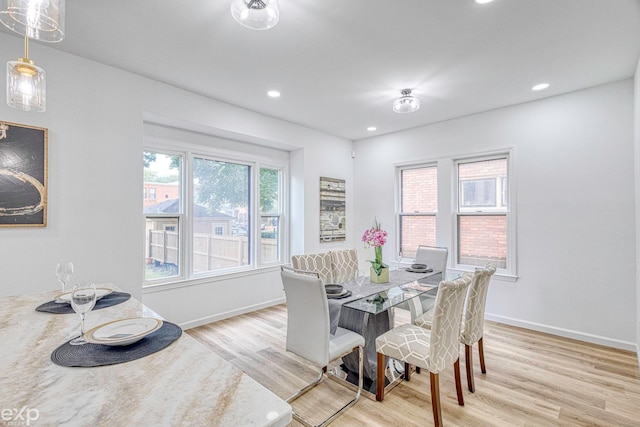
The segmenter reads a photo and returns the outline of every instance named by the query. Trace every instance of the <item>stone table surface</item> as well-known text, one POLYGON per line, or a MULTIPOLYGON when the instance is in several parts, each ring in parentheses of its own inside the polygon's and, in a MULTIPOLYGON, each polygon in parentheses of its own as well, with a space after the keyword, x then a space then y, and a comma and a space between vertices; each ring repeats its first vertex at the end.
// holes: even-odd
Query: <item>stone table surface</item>
MULTIPOLYGON (((0 298, 0 425, 69 426, 286 426, 291 420, 291 407, 286 402, 189 336, 185 333, 168 347, 158 352, 134 361, 108 366, 89 368, 74 368, 58 366, 51 361, 51 353, 59 346, 79 334, 80 318, 77 314, 51 314, 34 311, 37 306, 53 299, 59 292, 52 291, 40 293, 0 298)), ((114 320, 134 317, 161 317, 132 297, 122 304, 88 313, 86 319, 86 329, 114 320)))

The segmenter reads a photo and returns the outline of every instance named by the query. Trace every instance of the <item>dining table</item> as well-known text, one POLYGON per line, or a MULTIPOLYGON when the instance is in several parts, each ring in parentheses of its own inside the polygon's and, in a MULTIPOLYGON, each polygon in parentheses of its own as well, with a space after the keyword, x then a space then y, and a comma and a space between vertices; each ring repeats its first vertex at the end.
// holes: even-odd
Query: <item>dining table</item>
MULTIPOLYGON (((231 426, 287 426, 292 420, 292 410, 289 404, 187 334, 182 333, 180 327, 164 319, 163 326, 168 326, 174 337, 159 350, 134 360, 92 367, 63 366, 67 355, 57 354, 80 332, 80 316, 67 310, 43 312, 34 310, 42 306, 52 305, 60 292, 47 291, 38 293, 0 297, 0 425, 66 426, 231 426)), ((136 299, 129 297, 113 305, 88 312, 86 316, 87 330, 117 320, 143 318, 163 319, 159 315, 136 299)), ((120 346, 108 346, 100 344, 85 344, 86 348, 114 358, 131 351, 134 345, 142 347, 146 340, 152 340, 152 333, 135 344, 120 346)), ((100 286, 118 290, 112 283, 100 286)))
MULTIPOLYGON (((339 282, 347 293, 344 298, 336 298, 328 295, 328 302, 330 318, 330 329, 333 334, 338 326, 361 334, 365 339, 363 367, 363 390, 366 397, 375 398, 376 389, 377 355, 375 347, 375 338, 394 327, 394 309, 409 309, 409 304, 419 304, 425 312, 432 307, 437 293, 437 288, 443 276, 442 272, 432 270, 415 272, 408 268, 399 268, 389 272, 389 282, 383 283, 372 282, 369 277, 360 285, 355 279, 345 278, 339 282)), ((358 356, 353 353, 343 357, 340 366, 334 367, 330 373, 334 379, 342 380, 353 385, 358 382, 358 356)), ((386 379, 389 386, 402 374, 402 368, 398 368, 398 374, 386 379)))

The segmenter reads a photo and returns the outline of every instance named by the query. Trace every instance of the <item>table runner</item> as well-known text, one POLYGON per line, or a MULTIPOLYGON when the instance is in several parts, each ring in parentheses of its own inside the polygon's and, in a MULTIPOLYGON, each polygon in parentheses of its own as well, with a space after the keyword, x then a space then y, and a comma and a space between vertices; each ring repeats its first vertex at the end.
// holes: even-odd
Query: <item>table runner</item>
POLYGON ((72 345, 67 342, 56 349, 51 355, 51 360, 58 365, 69 367, 91 367, 112 365, 132 361, 150 355, 167 347, 182 335, 182 330, 178 325, 164 321, 161 328, 145 337, 141 340, 128 346, 109 346, 97 344, 72 345))
MULTIPOLYGON (((96 302, 96 304, 93 310, 97 310, 113 306, 129 300, 131 298, 131 294, 123 292, 114 291, 110 294, 105 296, 96 302)), ((54 299, 39 306, 35 310, 37 311, 56 314, 64 314, 75 313, 75 312, 69 303, 56 303, 54 299)))

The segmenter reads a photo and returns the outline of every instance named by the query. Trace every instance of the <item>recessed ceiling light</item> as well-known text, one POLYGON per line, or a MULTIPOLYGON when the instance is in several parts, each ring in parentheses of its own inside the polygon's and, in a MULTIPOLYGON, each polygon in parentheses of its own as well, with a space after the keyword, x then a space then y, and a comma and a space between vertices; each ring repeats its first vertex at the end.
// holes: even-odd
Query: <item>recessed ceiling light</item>
POLYGON ((371 126, 367 128, 367 132, 368 131, 372 132, 377 130, 377 127, 373 126, 371 126))
POLYGON ((486 4, 491 2, 494 0, 475 0, 476 3, 481 4, 486 4))
POLYGON ((267 94, 269 97, 276 98, 280 97, 281 95, 279 91, 271 90, 267 92, 267 94))
POLYGON ((532 87, 531 90, 536 91, 538 91, 546 89, 550 86, 549 85, 548 83, 541 83, 532 87))

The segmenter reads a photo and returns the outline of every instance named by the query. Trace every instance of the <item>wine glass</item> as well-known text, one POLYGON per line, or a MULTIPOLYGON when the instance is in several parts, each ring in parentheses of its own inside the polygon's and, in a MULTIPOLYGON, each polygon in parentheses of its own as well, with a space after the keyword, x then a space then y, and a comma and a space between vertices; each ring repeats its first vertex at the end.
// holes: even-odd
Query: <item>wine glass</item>
POLYGON ((403 258, 403 254, 402 251, 399 251, 399 252, 395 254, 396 268, 398 271, 400 268, 400 264, 403 258))
POLYGON ((85 317, 86 313, 92 310, 96 302, 96 291, 95 284, 91 284, 89 285, 74 285, 71 297, 71 305, 74 311, 80 315, 81 319, 81 332, 80 336, 70 341, 70 345, 82 345, 88 343, 84 340, 85 326, 85 317))
POLYGON ((58 280, 62 286, 62 291, 64 294, 66 284, 68 283, 74 271, 74 267, 72 261, 63 261, 57 263, 56 268, 56 276, 58 280))
POLYGON ((354 278, 357 286, 358 292, 358 293, 357 297, 361 297, 365 295, 362 294, 362 288, 365 282, 366 278, 366 274, 365 270, 356 270, 354 273, 354 278))

